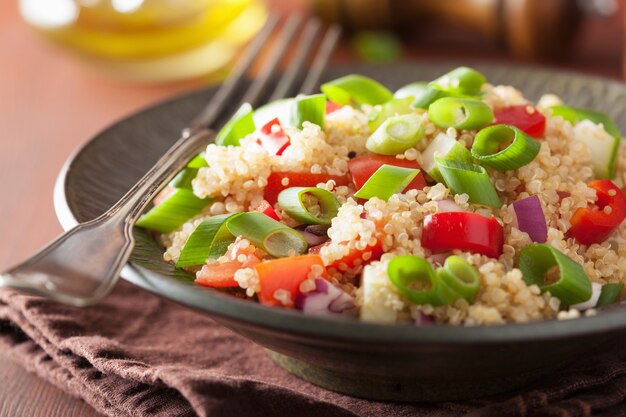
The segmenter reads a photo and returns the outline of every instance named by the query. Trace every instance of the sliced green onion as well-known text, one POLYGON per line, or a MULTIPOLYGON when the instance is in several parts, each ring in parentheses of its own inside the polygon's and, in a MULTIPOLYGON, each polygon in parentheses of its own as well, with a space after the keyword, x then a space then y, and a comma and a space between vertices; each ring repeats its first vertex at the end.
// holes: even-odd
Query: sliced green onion
POLYGON ((214 200, 210 198, 204 199, 198 198, 191 190, 183 189, 176 189, 172 194, 159 204, 140 217, 136 224, 139 227, 152 230, 161 233, 169 233, 177 229, 190 219, 201 213, 206 206, 214 200))
POLYGON ((449 160, 455 160, 465 162, 472 162, 473 160, 470 151, 461 143, 443 133, 439 133, 431 143, 430 143, 422 153, 422 167, 436 182, 445 182, 440 173, 439 168, 435 160, 436 157, 449 160))
POLYGON ((400 192, 405 189, 410 182, 416 177, 420 170, 416 169, 407 168, 384 164, 378 169, 354 195, 358 198, 368 199, 376 197, 386 201, 394 194, 400 192))
POLYGON ((567 306, 584 302, 590 299, 592 292, 591 282, 580 265, 548 244, 531 244, 521 250, 518 262, 518 266, 523 275, 523 279, 530 285, 538 285, 542 292, 550 291, 551 295, 559 299, 563 304, 567 306), (558 267, 559 278, 556 282, 546 285, 546 275, 550 272, 555 273, 558 267))
POLYGON ((301 130, 303 122, 307 121, 317 125, 324 129, 326 98, 323 94, 318 94, 314 95, 297 97, 292 105, 291 124, 301 130))
POLYGON ((218 133, 215 140, 215 144, 223 146, 239 146, 239 141, 249 134, 254 132, 256 128, 254 123, 252 106, 248 103, 244 103, 218 133))
POLYGON ((389 118, 394 116, 408 114, 413 112, 411 104, 414 98, 410 97, 404 98, 395 98, 382 105, 380 110, 371 112, 368 117, 369 121, 368 124, 371 132, 373 132, 389 118))
POLYGON ((353 102, 359 105, 366 104, 373 105, 382 104, 392 99, 393 95, 387 88, 373 79, 361 75, 351 74, 326 83, 321 86, 321 90, 329 100, 341 105, 351 105, 353 102))
POLYGON ((390 117, 378 127, 367 140, 366 147, 369 151, 380 154, 387 155, 394 155, 403 153, 406 150, 414 146, 423 138, 425 130, 422 117, 416 114, 407 114, 403 115, 390 117))
POLYGON ((330 225, 333 218, 337 215, 340 205, 335 196, 330 191, 315 187, 290 187, 280 192, 278 196, 278 202, 283 210, 293 219, 305 224, 315 224, 330 225), (313 199, 319 206, 319 213, 312 212, 308 206, 306 198, 313 199))
POLYGON ((463 258, 456 256, 449 256, 445 261, 444 266, 437 270, 437 278, 440 282, 439 289, 441 296, 447 304, 454 304, 458 299, 462 298, 470 302, 473 301, 480 286, 481 277, 477 270, 463 258))
POLYGON ((496 208, 500 208, 502 204, 486 170, 482 167, 472 163, 435 157, 435 159, 440 173, 449 189, 456 194, 468 194, 470 203, 481 204, 496 208))
POLYGON ((307 242, 301 234, 294 229, 290 228, 262 213, 256 212, 246 212, 234 217, 227 222, 227 229, 235 236, 243 236, 256 246, 274 257, 283 257, 306 253, 308 246, 307 242))
POLYGON ((617 126, 610 116, 604 113, 588 109, 576 108, 560 105, 552 107, 553 116, 560 116, 574 125, 583 120, 588 120, 595 124, 601 124, 606 132, 612 137, 612 140, 599 140, 594 135, 576 134, 574 138, 584 143, 588 146, 595 177, 599 179, 610 179, 615 177, 617 165, 617 156, 621 138, 621 134, 617 126))
POLYGON ((411 97, 411 98, 415 98, 421 95, 428 86, 428 82, 422 81, 418 82, 414 82, 406 85, 398 89, 392 96, 399 99, 411 97))
POLYGON ((437 88, 446 91, 459 94, 475 96, 480 94, 482 86, 486 82, 486 78, 482 74, 471 68, 467 67, 459 67, 432 81, 429 86, 437 88))
POLYGON ((493 113, 489 106, 483 102, 478 100, 453 97, 443 97, 431 104, 428 110, 428 114, 431 121, 438 126, 444 128, 453 127, 457 129, 465 129, 470 130, 479 129, 487 125, 493 121, 494 117, 493 113))
POLYGON ((618 301, 620 297, 621 292, 624 287, 624 283, 609 283, 602 286, 601 293, 596 304, 596 307, 602 307, 606 305, 612 304, 618 301))
POLYGON ((536 158, 540 149, 540 143, 514 126, 508 125, 496 125, 482 129, 476 136, 471 149, 472 156, 481 164, 489 166, 499 171, 514 170, 526 165, 536 158))
POLYGON ((404 256, 397 256, 390 261, 387 269, 387 273, 390 280, 402 295, 414 304, 420 305, 429 304, 433 306, 439 306, 445 304, 439 290, 439 284, 434 270, 429 262, 422 258, 410 255, 404 256))
POLYGON ((179 172, 172 180, 169 184, 170 187, 177 188, 183 188, 187 189, 192 190, 192 180, 197 176, 199 169, 205 167, 209 167, 204 156, 204 152, 195 157, 188 163, 186 167, 179 172))
POLYGON ((232 213, 210 217, 201 222, 191 234, 185 244, 180 254, 179 260, 176 264, 177 267, 183 267, 197 265, 204 265, 210 259, 216 259, 223 255, 227 252, 228 247, 235 239, 226 226, 228 220, 239 213, 232 213))
POLYGON ((415 82, 407 85, 401 88, 394 93, 394 97, 401 98, 411 97, 413 100, 410 106, 415 109, 428 109, 432 103, 441 98, 450 96, 452 94, 441 89, 429 86, 427 82, 415 82))

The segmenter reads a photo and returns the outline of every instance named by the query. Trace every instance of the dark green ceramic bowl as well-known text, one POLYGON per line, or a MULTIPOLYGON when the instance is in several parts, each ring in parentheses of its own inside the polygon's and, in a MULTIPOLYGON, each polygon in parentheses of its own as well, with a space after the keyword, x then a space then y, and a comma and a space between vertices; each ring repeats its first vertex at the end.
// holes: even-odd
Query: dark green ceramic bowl
MULTIPOLYGON (((207 313, 217 321, 269 349, 275 361, 294 373, 319 385, 355 396, 386 400, 427 401, 469 398, 504 391, 523 385, 579 357, 591 348, 613 337, 626 327, 626 309, 616 306, 603 311, 598 316, 567 321, 546 321, 531 324, 468 328, 445 326, 375 325, 342 318, 328 319, 302 315, 298 312, 266 307, 194 285, 187 276, 162 260, 162 249, 146 232, 136 230, 137 246, 130 263, 122 273, 123 278, 141 287, 187 306, 207 313)), ((176 139, 182 128, 210 98, 215 89, 210 88, 184 95, 156 105, 120 121, 98 135, 71 157, 59 176, 55 193, 55 203, 59 219, 65 228, 92 219, 104 211, 126 192, 176 139)), ((372 77, 393 88, 418 80, 429 80, 461 64, 470 64, 485 74, 491 82, 517 86, 529 97, 536 100, 544 93, 555 93, 571 105, 596 108, 610 113, 626 132, 626 85, 598 78, 537 68, 482 63, 432 62, 428 63, 410 63, 388 67, 366 66, 337 67, 327 71, 325 78, 330 79, 349 73, 361 73, 372 77)))

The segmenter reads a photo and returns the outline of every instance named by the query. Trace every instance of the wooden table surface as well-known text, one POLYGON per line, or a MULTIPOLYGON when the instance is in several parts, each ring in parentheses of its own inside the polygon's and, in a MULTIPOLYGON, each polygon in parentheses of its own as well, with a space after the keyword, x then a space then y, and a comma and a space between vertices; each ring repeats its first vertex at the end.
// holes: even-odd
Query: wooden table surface
MULTIPOLYGON (((0 126, 2 130, 0 161, 0 180, 3 185, 3 200, 0 206, 0 271, 30 254, 62 231, 55 218, 52 202, 53 185, 57 174, 70 153, 90 137, 115 120, 150 103, 182 91, 201 85, 203 81, 161 86, 133 86, 108 79, 86 67, 77 59, 39 37, 19 19, 15 1, 0 1, 0 126)), ((26 372, 0 351, 0 417, 71 416, 87 417, 100 415, 80 400, 70 397, 46 382, 26 372)), ((617 78, 621 76, 620 66, 623 35, 618 23, 620 19, 613 19, 612 26, 601 22, 591 23, 581 41, 581 50, 564 65, 617 78)), ((425 57, 449 53, 417 45, 410 48, 409 56, 425 57)), ((338 59, 344 61, 352 58, 345 45, 338 59)), ((456 56, 469 52, 453 51, 456 56)))

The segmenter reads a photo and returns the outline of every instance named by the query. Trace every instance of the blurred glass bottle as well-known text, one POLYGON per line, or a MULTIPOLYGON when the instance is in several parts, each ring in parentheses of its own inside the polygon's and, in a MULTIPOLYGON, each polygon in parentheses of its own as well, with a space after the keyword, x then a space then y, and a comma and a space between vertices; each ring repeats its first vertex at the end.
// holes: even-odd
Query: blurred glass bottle
POLYGON ((77 51, 91 63, 120 77, 134 81, 147 82, 171 81, 208 74, 218 70, 231 60, 241 45, 247 41, 263 26, 267 13, 262 0, 19 0, 21 14, 28 23, 50 38, 77 51))

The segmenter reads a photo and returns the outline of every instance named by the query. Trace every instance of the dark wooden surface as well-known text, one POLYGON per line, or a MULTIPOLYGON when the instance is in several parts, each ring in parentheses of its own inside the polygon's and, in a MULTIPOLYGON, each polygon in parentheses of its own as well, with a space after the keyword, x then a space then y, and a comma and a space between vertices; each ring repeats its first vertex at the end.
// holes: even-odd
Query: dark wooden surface
MULTIPOLYGON (((2 186, 2 202, 0 206, 0 270, 29 255, 62 231, 55 218, 52 202, 52 191, 55 178, 63 163, 71 152, 91 136, 110 123, 128 113, 155 101, 202 84, 202 81, 163 86, 131 86, 110 80, 87 68, 77 59, 40 38, 18 19, 16 1, 0 1, 0 126, 1 130, 0 179, 2 186)), ((0 351, 0 417, 75 416, 88 417, 100 415, 80 400, 70 397, 48 383, 25 371, 0 351)), ((609 21, 591 20, 585 24, 575 53, 561 65, 613 77, 620 77, 623 35, 620 25, 622 18, 614 18, 609 21)), ((465 34, 455 35, 443 31, 439 33, 429 33, 410 41, 408 56, 421 59, 437 56, 506 58, 499 50, 488 50, 485 42, 470 40, 465 34)), ((335 57, 336 62, 353 61, 354 57, 345 44, 335 57)), ((284 9, 298 8, 289 1, 270 1, 284 9)))

